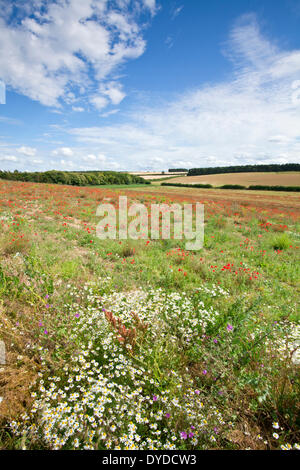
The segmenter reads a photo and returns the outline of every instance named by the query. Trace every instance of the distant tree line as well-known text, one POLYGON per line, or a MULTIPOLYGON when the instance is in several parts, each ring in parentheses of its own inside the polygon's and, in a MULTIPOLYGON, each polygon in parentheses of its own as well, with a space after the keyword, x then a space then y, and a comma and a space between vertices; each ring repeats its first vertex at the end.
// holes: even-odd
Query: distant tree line
POLYGON ((54 170, 42 172, 20 172, 16 170, 14 172, 6 171, 0 171, 0 179, 28 182, 47 183, 68 185, 81 186, 99 185, 118 184, 122 184, 126 185, 133 184, 149 184, 151 183, 138 176, 127 173, 108 171, 89 171, 80 172, 58 171, 54 170))
POLYGON ((171 173, 184 172, 188 172, 188 169, 184 169, 180 168, 182 169, 168 169, 168 172, 171 173))
POLYGON ((300 164, 296 163, 290 163, 286 164, 271 164, 253 165, 233 166, 219 167, 197 168, 190 169, 188 172, 188 176, 205 175, 212 174, 235 173, 258 172, 273 172, 296 171, 300 171, 300 164))
POLYGON ((285 191, 296 192, 300 192, 300 186, 274 186, 256 185, 252 185, 247 188, 247 189, 252 190, 261 190, 280 191, 285 191))
POLYGON ((172 183, 164 182, 160 184, 162 185, 160 186, 167 186, 184 187, 202 188, 212 188, 214 187, 210 184, 199 184, 177 183, 172 183))
POLYGON ((211 188, 216 189, 251 190, 262 190, 277 191, 300 192, 300 186, 277 186, 257 185, 253 185, 248 187, 240 185, 229 184, 217 187, 214 187, 210 184, 194 184, 182 183, 184 184, 176 183, 167 183, 163 182, 160 186, 171 186, 182 187, 201 188, 205 188, 209 189, 211 188))

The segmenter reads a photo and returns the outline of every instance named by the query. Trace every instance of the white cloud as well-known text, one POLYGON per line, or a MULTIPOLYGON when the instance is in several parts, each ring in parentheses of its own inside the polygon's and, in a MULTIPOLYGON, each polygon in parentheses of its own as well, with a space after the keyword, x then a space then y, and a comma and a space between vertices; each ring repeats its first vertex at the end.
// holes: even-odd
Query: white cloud
POLYGON ((174 43, 173 37, 172 36, 168 36, 165 40, 165 43, 166 45, 169 49, 173 47, 174 43))
POLYGON ((183 5, 182 5, 178 7, 173 10, 171 14, 171 18, 174 19, 180 14, 184 7, 183 5))
POLYGON ((68 160, 61 159, 60 161, 61 169, 65 169, 69 170, 74 168, 74 163, 72 161, 68 160))
POLYGON ((82 157, 82 160, 86 162, 95 162, 102 163, 106 162, 107 159, 105 155, 101 154, 96 155, 94 154, 89 154, 87 155, 82 157))
POLYGON ((84 112, 84 108, 82 107, 80 107, 72 106, 72 110, 75 112, 84 112))
POLYGON ((37 150, 36 148, 29 147, 23 146, 21 147, 16 149, 18 153, 20 153, 26 156, 31 156, 31 157, 35 155, 37 150))
POLYGON ((125 94, 122 90, 122 86, 119 84, 115 82, 111 82, 102 87, 102 93, 110 98, 112 104, 117 105, 123 100, 126 95, 125 94))
POLYGON ((0 122, 4 122, 5 124, 16 125, 20 125, 21 123, 21 121, 13 118, 11 118, 4 116, 0 116, 0 122))
MULTIPOLYGON (((177 167, 191 167, 254 163, 297 162, 300 156, 300 69, 299 50, 284 50, 263 35, 254 16, 242 17, 232 29, 224 52, 233 64, 232 74, 224 81, 211 85, 207 84, 186 92, 171 101, 137 107, 123 118, 121 123, 88 127, 69 128, 65 125, 50 125, 52 143, 56 140, 63 142, 65 132, 67 138, 64 143, 57 143, 57 148, 52 152, 53 160, 47 155, 39 153, 39 157, 44 159, 44 166, 59 169, 67 168, 66 164, 75 169, 119 169, 128 170, 141 169, 158 170, 177 167), (75 141, 71 148, 67 147, 70 137, 75 141)), ((123 92, 121 86, 114 80, 107 80, 106 84, 100 84, 93 98, 97 98, 99 109, 103 109, 103 100, 121 99, 112 90, 123 92)), ((3 155, 17 152, 6 148, 3 155)), ((112 110, 100 116, 107 116, 119 110, 112 110)), ((126 5, 128 0, 119 0, 120 5, 126 5)), ((24 160, 18 164, 25 165, 24 160)))
POLYGON ((0 156, 0 161, 3 162, 18 162, 19 160, 18 158, 12 155, 3 155, 5 156, 0 156))
MULTIPOLYGON (((143 54, 146 45, 138 21, 138 11, 143 12, 150 10, 153 15, 155 11, 155 0, 138 0, 134 3, 138 8, 129 9, 130 1, 86 0, 82 2, 75 0, 33 0, 29 2, 13 1, 9 3, 0 0, 0 77, 8 85, 18 92, 45 105, 59 107, 64 102, 71 104, 77 95, 90 93, 90 88, 105 82, 116 68, 127 60, 136 58, 143 54), (13 10, 15 20, 11 15, 13 10)), ((116 85, 107 95, 114 102, 121 102, 120 85, 116 85)))
POLYGON ((102 113, 101 116, 101 117, 105 118, 115 114, 119 112, 121 110, 117 109, 112 109, 114 110, 107 111, 106 113, 102 113))
POLYGON ((150 10, 152 14, 154 14, 156 10, 156 0, 142 0, 145 6, 150 10))
POLYGON ((95 96, 91 98, 90 101, 98 110, 101 110, 107 106, 108 102, 108 101, 105 97, 101 96, 95 96))
POLYGON ((130 169, 152 167, 152 169, 172 166, 177 162, 186 162, 186 166, 211 166, 241 163, 282 162, 298 162, 300 155, 300 101, 295 100, 295 94, 300 91, 299 81, 300 67, 300 50, 283 50, 262 35, 254 16, 248 16, 241 19, 232 29, 226 52, 234 67, 232 75, 228 80, 212 85, 207 85, 188 91, 174 101, 139 109, 127 116, 126 124, 72 129, 68 131, 82 144, 100 148, 108 155, 114 155, 122 165, 130 169))
POLYGON ((102 154, 98 154, 98 160, 104 162, 107 160, 106 156, 102 154))
POLYGON ((52 155, 62 155, 68 157, 72 157, 73 155, 74 154, 72 149, 68 147, 62 147, 57 149, 53 151, 52 150, 52 155))
POLYGON ((286 144, 290 142, 291 142, 290 138, 286 136, 282 135, 277 135, 269 137, 268 141, 271 142, 281 144, 286 144))
POLYGON ((82 159, 85 161, 93 161, 97 160, 97 159, 96 155, 90 154, 88 155, 83 157, 82 159))

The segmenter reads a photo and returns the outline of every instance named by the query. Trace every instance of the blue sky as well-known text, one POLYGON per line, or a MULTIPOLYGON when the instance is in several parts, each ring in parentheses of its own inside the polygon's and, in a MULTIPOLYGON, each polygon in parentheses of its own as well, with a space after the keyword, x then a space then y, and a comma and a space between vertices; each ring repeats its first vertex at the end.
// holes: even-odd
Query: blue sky
POLYGON ((49 169, 75 170, 86 169, 140 170, 163 170, 172 167, 201 167, 217 165, 300 162, 300 0, 213 0, 209 2, 197 0, 87 0, 34 0, 26 2, 0 0, 0 78, 6 86, 6 103, 0 105, 0 169, 42 171, 49 169))

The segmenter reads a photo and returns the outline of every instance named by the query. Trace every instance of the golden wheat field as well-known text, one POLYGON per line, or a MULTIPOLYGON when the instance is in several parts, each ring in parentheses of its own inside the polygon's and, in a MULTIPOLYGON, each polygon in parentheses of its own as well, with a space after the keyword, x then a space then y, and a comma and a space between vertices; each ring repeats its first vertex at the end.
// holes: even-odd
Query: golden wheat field
POLYGON ((217 174, 210 175, 188 176, 180 177, 172 179, 172 183, 206 184, 210 184, 214 186, 219 186, 227 184, 238 184, 246 186, 255 185, 268 185, 273 186, 277 185, 284 186, 300 186, 300 172, 274 172, 269 173, 265 172, 251 172, 249 173, 239 173, 217 174))

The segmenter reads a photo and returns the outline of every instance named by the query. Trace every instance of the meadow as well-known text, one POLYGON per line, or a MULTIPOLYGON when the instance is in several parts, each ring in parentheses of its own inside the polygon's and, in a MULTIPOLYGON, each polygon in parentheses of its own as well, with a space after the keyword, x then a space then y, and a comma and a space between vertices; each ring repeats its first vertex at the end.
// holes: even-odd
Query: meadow
POLYGON ((248 192, 143 186, 81 187, 0 180, 0 338, 6 346, 6 364, 0 367, 0 449, 176 449, 180 450, 233 449, 285 450, 300 449, 300 353, 299 298, 300 198, 297 194, 255 191, 248 192), (141 202, 148 207, 153 203, 200 202, 205 205, 205 236, 203 249, 197 252, 185 251, 185 240, 101 240, 96 237, 97 207, 102 202, 113 203, 118 211, 119 195, 127 195, 129 202, 141 202))

